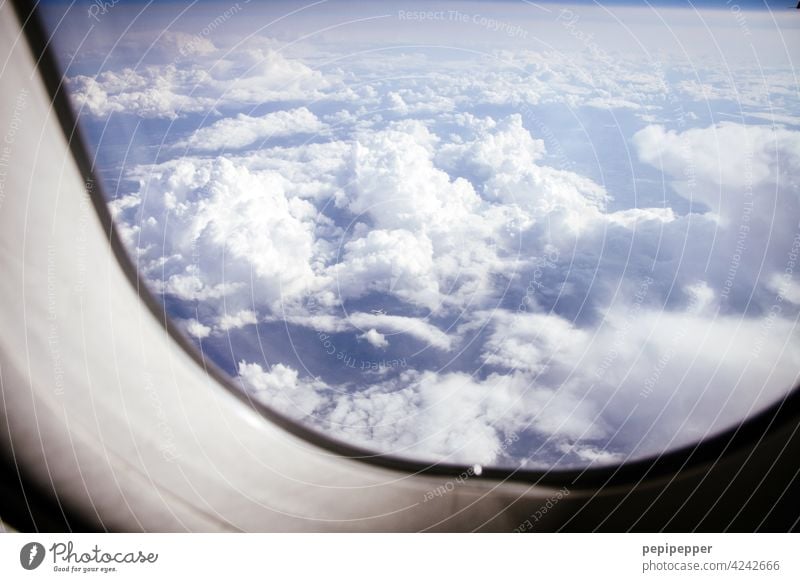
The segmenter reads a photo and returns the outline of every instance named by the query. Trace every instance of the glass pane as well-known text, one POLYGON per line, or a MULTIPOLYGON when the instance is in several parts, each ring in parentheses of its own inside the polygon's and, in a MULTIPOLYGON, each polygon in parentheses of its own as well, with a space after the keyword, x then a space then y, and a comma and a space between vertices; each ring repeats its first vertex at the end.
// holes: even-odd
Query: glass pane
POLYGON ((467 2, 241 2, 46 4, 42 7, 121 236, 152 291, 202 353, 268 406, 329 435, 369 449, 414 459, 535 469, 598 466, 660 454, 730 428, 788 394, 800 371, 798 251, 800 247, 800 93, 792 61, 800 52, 800 16, 782 4, 769 11, 757 2, 713 9, 672 2, 653 6, 467 2))

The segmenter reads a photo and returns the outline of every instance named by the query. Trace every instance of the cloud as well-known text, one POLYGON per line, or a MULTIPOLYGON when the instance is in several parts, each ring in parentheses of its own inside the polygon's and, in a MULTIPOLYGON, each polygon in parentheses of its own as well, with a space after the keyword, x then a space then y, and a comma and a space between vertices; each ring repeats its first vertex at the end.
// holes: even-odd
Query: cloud
POLYGON ((385 336, 377 331, 377 330, 373 328, 362 334, 358 338, 364 339, 371 345, 376 348, 380 349, 384 349, 388 347, 389 343, 385 336))
POLYGON ((239 113, 236 117, 223 119, 196 131, 185 141, 178 142, 177 147, 199 152, 241 148, 260 141, 300 134, 316 134, 326 127, 314 114, 304 107, 296 109, 269 113, 258 118, 239 113))
POLYGON ((374 219, 378 228, 419 230, 423 228, 440 231, 461 220, 467 219, 479 206, 480 200, 469 181, 459 177, 451 180, 448 174, 434 166, 432 156, 437 138, 420 122, 404 122, 386 130, 358 136, 353 149, 353 172, 356 185, 347 207, 355 215, 367 213, 374 219))
POLYGON ((313 380, 302 380, 298 378, 298 372, 280 363, 276 364, 266 372, 259 364, 240 362, 238 366, 238 374, 249 390, 268 405, 282 413, 301 418, 311 414, 324 402, 323 398, 318 392, 324 385, 313 380))
POLYGON ((476 124, 474 118, 466 121, 475 128, 473 138, 462 143, 445 144, 436 158, 449 170, 467 172, 480 180, 482 196, 488 200, 520 208, 529 223, 547 218, 556 220, 568 231, 575 232, 590 222, 598 220, 609 197, 604 189, 593 181, 571 171, 558 170, 538 162, 545 153, 543 142, 533 138, 528 130, 523 127, 521 114, 514 114, 498 122, 476 124))
POLYGON ((203 81, 204 76, 201 72, 181 71, 172 64, 163 69, 150 69, 140 72, 130 69, 124 69, 118 72, 112 71, 105 71, 94 77, 79 75, 68 80, 73 100, 82 113, 98 117, 106 117, 113 113, 133 114, 146 118, 164 118, 173 119, 182 114, 197 113, 213 110, 217 101, 214 97, 189 95, 190 91, 183 88, 203 81))
POLYGON ((625 456, 617 452, 613 452, 599 448, 566 443, 563 443, 558 449, 566 455, 574 455, 579 459, 587 464, 595 464, 607 465, 619 463, 625 460, 625 456))
POLYGON ((343 297, 352 298, 378 292, 394 295, 408 302, 434 310, 441 301, 438 274, 435 268, 433 243, 424 233, 416 233, 403 229, 383 230, 372 230, 362 237, 345 243, 342 260, 329 271, 337 284, 337 292, 343 297))
POLYGON ((201 339, 205 338, 209 336, 211 332, 211 328, 202 324, 195 319, 191 319, 185 323, 185 327, 188 333, 192 336, 196 338, 201 339))
POLYGON ((530 373, 542 373, 558 360, 559 354, 578 344, 586 343, 586 332, 577 329, 568 321, 553 314, 531 313, 518 313, 514 314, 502 311, 492 314, 493 331, 483 346, 482 360, 488 365, 511 371, 521 370, 530 373))
POLYGON ((251 310, 241 310, 234 314, 224 313, 218 320, 217 328, 223 331, 227 331, 244 327, 248 325, 256 324, 258 320, 255 312, 251 310))
POLYGON ((689 305, 677 310, 657 309, 642 303, 619 302, 603 315, 602 323, 585 330, 553 314, 495 314, 491 321, 491 335, 483 347, 483 362, 505 375, 524 375, 535 385, 554 389, 549 399, 536 410, 568 409, 570 405, 586 407, 583 414, 567 414, 557 428, 536 421, 531 426, 545 434, 565 434, 582 447, 639 457, 660 452, 666 442, 671 447, 684 446, 715 433, 760 410, 783 395, 786 389, 796 384, 800 353, 783 347, 797 339, 797 331, 792 321, 784 318, 763 319, 737 315, 719 316, 718 298, 704 281, 685 287, 689 305), (614 436, 608 427, 620 427, 620 432, 614 436))
POLYGON ((348 322, 360 329, 375 328, 386 333, 406 334, 424 342, 431 347, 446 351, 450 350, 453 346, 452 338, 435 326, 415 317, 357 312, 348 316, 348 322))
MULTIPOLYGON (((273 172, 252 172, 223 158, 202 161, 182 160, 140 170, 142 206, 137 209, 139 216, 154 216, 158 226, 143 227, 142 239, 159 243, 151 252, 198 260, 204 258, 203 268, 191 261, 182 272, 157 271, 153 280, 159 290, 187 299, 210 299, 230 295, 231 290, 242 288, 257 291, 265 306, 306 290, 315 279, 311 264, 317 252, 314 235, 317 220, 314 206, 300 198, 287 196, 285 178, 273 172)), ((181 264, 177 262, 168 269, 177 270, 181 264)))
MULTIPOLYGON (((312 381, 315 406, 306 420, 342 438, 386 451, 423 458, 490 463, 503 459, 502 441, 515 434, 528 445, 531 463, 604 463, 659 453, 666 442, 671 448, 686 445, 719 431, 775 401, 796 379, 800 355, 782 349, 797 333, 791 322, 779 318, 768 326, 758 318, 718 317, 711 288, 701 282, 687 288, 691 308, 673 312, 619 304, 606 314, 602 324, 592 331, 582 330, 553 314, 496 314, 491 321, 491 338, 483 347, 483 360, 496 370, 481 379, 466 374, 410 371, 357 392, 312 381)), ((296 390, 309 387, 295 378, 296 390)))
MULTIPOLYGON (((783 274, 774 274, 769 280, 767 285, 769 289, 784 299, 796 305, 800 305, 800 281, 791 279, 791 273, 785 273, 783 274)), ((797 251, 794 252, 795 256, 797 256, 797 251)))
POLYGON ((246 43, 229 54, 201 41, 192 42, 189 37, 179 46, 186 47, 190 54, 182 55, 177 51, 172 52, 173 60, 165 64, 140 66, 136 68, 125 67, 114 70, 104 70, 95 75, 75 75, 67 80, 75 105, 85 113, 102 119, 112 113, 134 115, 146 118, 160 118, 173 119, 193 113, 216 113, 221 107, 263 104, 270 102, 312 99, 321 96, 320 90, 332 86, 332 82, 300 61, 287 58, 273 48, 253 47, 246 43))
POLYGON ((218 299, 230 295, 242 287, 242 283, 224 283, 210 284, 204 281, 199 274, 199 268, 191 265, 186 267, 185 272, 171 275, 165 280, 152 278, 150 282, 158 293, 164 293, 188 301, 206 301, 218 299))
POLYGON ((761 125, 750 126, 728 122, 679 132, 658 126, 649 126, 634 134, 633 141, 641 160, 660 169, 673 180, 671 185, 675 193, 708 209, 707 215, 716 225, 706 252, 710 258, 703 267, 713 288, 724 293, 724 298, 731 308, 742 309, 746 305, 757 305, 767 311, 773 298, 762 291, 769 288, 771 274, 785 269, 798 228, 796 216, 800 215, 800 199, 793 184, 800 169, 800 131, 761 125))
POLYGON ((495 277, 520 269, 520 242, 518 237, 547 219, 565 238, 601 218, 607 195, 599 185, 572 172, 556 170, 540 163, 545 147, 524 128, 519 114, 499 120, 464 117, 463 122, 471 131, 462 141, 444 144, 421 123, 412 121, 389 124, 389 129, 355 137, 352 189, 341 204, 373 226, 366 234, 345 244, 343 260, 333 268, 332 276, 341 282, 339 291, 347 297, 378 289, 439 314, 460 309, 469 304, 480 305, 496 296, 495 277))
POLYGON ((522 375, 503 376, 493 375, 481 382, 466 374, 456 373, 446 374, 406 372, 398 379, 385 381, 364 391, 352 393, 314 381, 299 379, 296 371, 279 364, 267 373, 259 365, 240 362, 238 375, 255 396, 283 411, 311 422, 336 436, 357 444, 404 456, 427 459, 435 458, 451 462, 492 463, 511 454, 504 447, 504 442, 518 439, 517 432, 535 426, 556 443, 571 442, 571 438, 582 432, 594 411, 564 395, 555 401, 553 390, 533 388, 522 375), (590 415, 579 420, 578 414, 590 415))
POLYGON ((453 347, 454 339, 436 326, 416 317, 375 313, 354 312, 342 317, 330 314, 304 315, 284 314, 279 318, 291 324, 310 328, 319 331, 334 333, 375 329, 384 334, 404 334, 414 338, 433 348, 449 352, 453 347))
MULTIPOLYGON (((738 188, 756 187, 779 178, 776 172, 779 167, 776 163, 779 156, 792 166, 800 165, 800 132, 784 129, 776 129, 766 125, 745 125, 737 123, 724 122, 714 126, 689 129, 681 133, 656 125, 650 125, 635 134, 633 140, 640 160, 657 167, 676 177, 694 178, 700 181, 738 188)), ((698 189, 693 193, 713 209, 719 207, 718 193, 698 189)))

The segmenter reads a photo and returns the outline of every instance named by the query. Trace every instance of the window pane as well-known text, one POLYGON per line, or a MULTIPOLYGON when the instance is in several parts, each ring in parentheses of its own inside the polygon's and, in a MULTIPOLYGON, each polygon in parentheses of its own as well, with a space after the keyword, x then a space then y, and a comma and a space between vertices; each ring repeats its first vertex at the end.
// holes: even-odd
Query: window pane
POLYGON ((796 264, 800 241, 800 95, 791 57, 800 54, 800 17, 789 9, 691 8, 677 1, 650 8, 617 4, 563 8, 555 4, 474 2, 260 3, 97 3, 68 9, 56 2, 43 8, 76 110, 89 139, 119 232, 151 290, 204 355, 270 407, 341 440, 407 458, 534 469, 604 465, 652 455, 694 443, 740 422, 783 397, 798 382, 800 286, 796 264))

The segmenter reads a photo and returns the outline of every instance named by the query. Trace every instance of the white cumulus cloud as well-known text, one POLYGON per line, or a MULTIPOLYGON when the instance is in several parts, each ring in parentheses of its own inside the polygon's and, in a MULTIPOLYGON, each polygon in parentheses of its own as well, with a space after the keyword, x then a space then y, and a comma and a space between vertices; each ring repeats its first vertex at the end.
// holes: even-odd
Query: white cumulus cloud
POLYGON ((214 151, 226 149, 238 149, 265 140, 299 134, 316 134, 326 127, 314 114, 304 107, 296 109, 269 113, 256 118, 245 114, 239 114, 232 118, 226 118, 215 122, 194 132, 187 140, 179 142, 176 146, 194 151, 214 151))

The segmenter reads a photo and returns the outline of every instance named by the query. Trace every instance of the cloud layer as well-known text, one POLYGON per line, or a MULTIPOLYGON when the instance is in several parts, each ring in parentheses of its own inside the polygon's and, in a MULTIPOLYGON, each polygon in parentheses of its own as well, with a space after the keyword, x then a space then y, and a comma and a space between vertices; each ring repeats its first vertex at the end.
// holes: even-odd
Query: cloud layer
POLYGON ((85 119, 126 128, 134 114, 159 128, 156 157, 117 168, 124 179, 110 206, 123 237, 152 288, 163 297, 184 329, 255 397, 281 412, 364 446, 420 459, 533 467, 578 466, 642 457, 689 444, 735 424, 778 399, 797 383, 800 363, 796 323, 800 308, 796 263, 800 242, 800 131, 791 80, 780 67, 759 72, 768 90, 759 94, 754 69, 741 66, 723 80, 712 62, 690 69, 681 61, 610 55, 589 44, 571 53, 500 45, 483 51, 411 47, 404 53, 375 46, 283 42, 258 36, 237 43, 167 34, 141 64, 106 68, 96 75, 76 74, 68 82, 85 119), (707 113, 714 108, 728 112, 724 122, 707 113))

